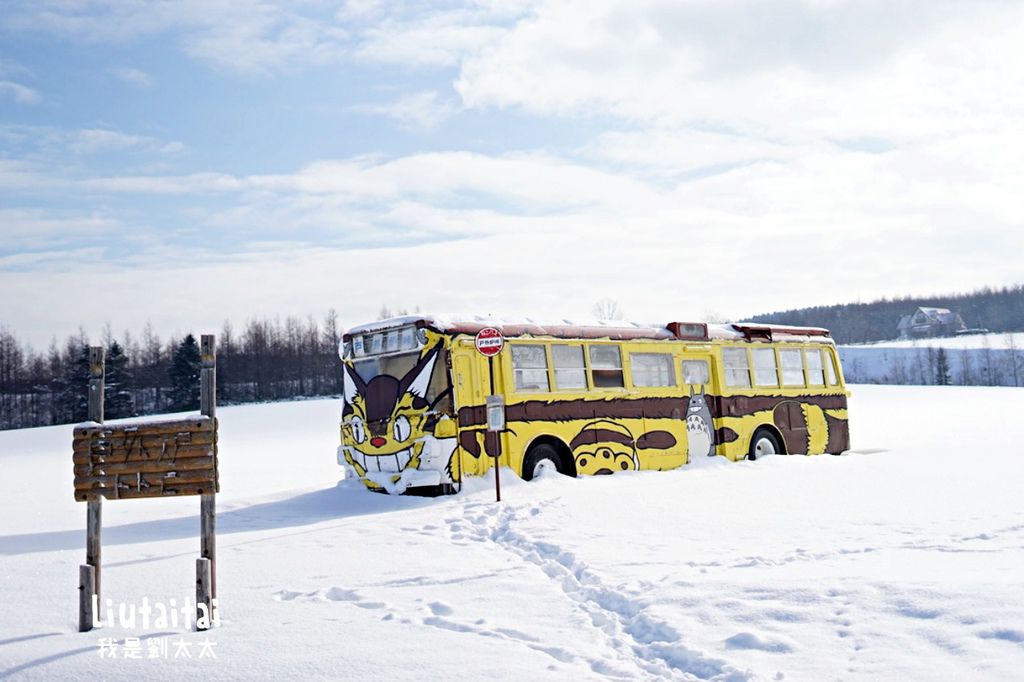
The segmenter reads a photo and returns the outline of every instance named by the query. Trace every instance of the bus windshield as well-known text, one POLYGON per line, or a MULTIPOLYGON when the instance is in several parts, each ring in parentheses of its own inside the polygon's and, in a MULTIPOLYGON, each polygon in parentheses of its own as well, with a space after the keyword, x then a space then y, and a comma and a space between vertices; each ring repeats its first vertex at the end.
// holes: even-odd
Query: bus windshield
MULTIPOLYGON (((354 361, 353 365, 360 378, 367 383, 379 375, 387 375, 400 380, 415 366, 420 357, 418 352, 403 353, 361 358, 354 361)), ((447 350, 441 349, 433 371, 426 396, 428 403, 433 404, 450 388, 446 369, 447 365, 447 350)), ((451 413, 451 396, 449 391, 435 406, 436 409, 446 413, 451 413)))

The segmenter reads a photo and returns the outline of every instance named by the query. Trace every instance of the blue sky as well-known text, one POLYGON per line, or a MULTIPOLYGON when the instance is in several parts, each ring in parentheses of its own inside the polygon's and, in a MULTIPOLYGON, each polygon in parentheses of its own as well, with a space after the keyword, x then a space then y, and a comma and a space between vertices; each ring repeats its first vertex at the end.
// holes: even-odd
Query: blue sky
POLYGON ((586 317, 597 299, 615 297, 629 317, 650 320, 738 317, 768 310, 913 293, 939 293, 1021 281, 1024 106, 1021 36, 1024 8, 1017 2, 766 0, 419 2, 34 1, 5 3, 0 35, 0 322, 38 348, 79 328, 138 331, 149 320, 161 334, 218 330, 222 321, 269 315, 321 315, 333 306, 347 326, 371 320, 382 306, 549 317, 586 317))

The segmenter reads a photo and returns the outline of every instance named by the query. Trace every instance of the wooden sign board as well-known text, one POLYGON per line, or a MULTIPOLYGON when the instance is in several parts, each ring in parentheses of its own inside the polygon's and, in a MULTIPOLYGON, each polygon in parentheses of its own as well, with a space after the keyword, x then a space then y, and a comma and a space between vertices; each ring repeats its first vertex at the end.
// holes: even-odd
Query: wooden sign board
POLYGON ((185 419, 123 424, 125 425, 82 424, 74 429, 73 448, 75 500, 80 501, 98 500, 101 496, 109 499, 123 499, 210 494, 219 492, 217 458, 217 420, 207 417, 194 417, 185 419))

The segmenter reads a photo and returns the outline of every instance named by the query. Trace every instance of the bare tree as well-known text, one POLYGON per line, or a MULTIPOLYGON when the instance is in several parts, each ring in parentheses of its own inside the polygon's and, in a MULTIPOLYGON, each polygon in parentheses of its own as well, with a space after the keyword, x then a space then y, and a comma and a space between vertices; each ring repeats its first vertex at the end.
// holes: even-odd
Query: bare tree
POLYGON ((616 300, 606 297, 595 302, 592 308, 592 314, 599 319, 606 320, 620 320, 624 319, 624 311, 616 300))
POLYGON ((987 334, 982 337, 982 358, 983 364, 982 371, 985 375, 984 379, 984 383, 991 386, 996 384, 995 368, 993 362, 993 355, 989 338, 987 334))
POLYGON ((1008 358, 1009 374, 1014 386, 1021 386, 1020 379, 1022 359, 1018 349, 1014 334, 1010 333, 1005 336, 1005 342, 1008 352, 1008 358))
POLYGON ((729 319, 717 311, 710 309, 704 309, 703 316, 701 321, 714 324, 719 324, 729 322, 729 319))
POLYGON ((976 385, 976 380, 974 374, 973 363, 971 355, 966 349, 959 353, 961 362, 960 365, 959 383, 962 385, 976 385))

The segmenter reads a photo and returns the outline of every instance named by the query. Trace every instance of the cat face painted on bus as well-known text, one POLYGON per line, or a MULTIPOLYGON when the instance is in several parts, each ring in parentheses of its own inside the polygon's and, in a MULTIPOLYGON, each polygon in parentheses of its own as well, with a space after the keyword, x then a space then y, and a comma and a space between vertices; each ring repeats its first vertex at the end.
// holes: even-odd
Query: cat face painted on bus
POLYGON ((350 364, 344 364, 342 427, 345 443, 350 445, 345 451, 345 459, 361 479, 368 474, 393 473, 395 481, 405 469, 417 469, 420 464, 425 438, 432 434, 434 420, 429 413, 431 407, 427 399, 427 392, 440 349, 436 347, 429 351, 401 378, 381 374, 365 382, 350 364))

